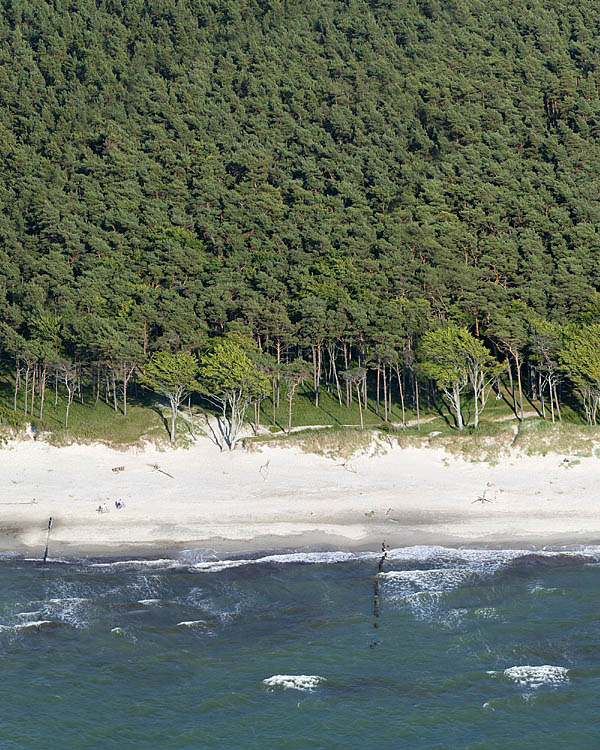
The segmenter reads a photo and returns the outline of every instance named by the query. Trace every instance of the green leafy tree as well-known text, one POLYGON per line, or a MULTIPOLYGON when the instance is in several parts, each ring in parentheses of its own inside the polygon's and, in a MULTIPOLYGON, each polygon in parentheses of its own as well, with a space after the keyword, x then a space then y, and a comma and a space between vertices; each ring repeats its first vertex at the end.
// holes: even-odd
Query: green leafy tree
POLYGON ((582 396, 586 421, 591 425, 597 425, 598 410, 600 406, 600 323, 581 326, 569 326, 565 328, 564 343, 562 348, 559 352, 559 358, 562 369, 579 390, 582 396))
POLYGON ((467 386, 471 385, 474 401, 474 427, 478 427, 480 414, 485 406, 493 381, 499 370, 498 364, 483 344, 465 329, 453 325, 425 333, 420 345, 419 356, 422 372, 441 388, 455 414, 458 429, 462 430, 464 425, 461 404, 461 395, 467 386))
POLYGON ((164 396, 169 400, 171 411, 170 440, 173 444, 175 437, 175 428, 179 405, 190 393, 199 388, 197 378, 199 367, 196 357, 190 353, 183 351, 175 353, 161 351, 153 354, 150 360, 144 367, 140 382, 155 392, 164 396))
POLYGON ((220 425, 224 442, 230 450, 234 450, 249 405, 269 392, 270 384, 269 378, 258 368, 258 347, 252 339, 238 332, 229 332, 222 337, 214 340, 209 349, 200 357, 199 390, 204 396, 221 410, 222 418, 220 425))
POLYGON ((418 353, 421 372, 427 377, 431 378, 444 393, 456 418, 456 424, 460 432, 463 430, 463 422, 461 396, 469 382, 465 359, 460 349, 460 337, 458 333, 461 329, 450 327, 427 332, 422 338, 418 353))

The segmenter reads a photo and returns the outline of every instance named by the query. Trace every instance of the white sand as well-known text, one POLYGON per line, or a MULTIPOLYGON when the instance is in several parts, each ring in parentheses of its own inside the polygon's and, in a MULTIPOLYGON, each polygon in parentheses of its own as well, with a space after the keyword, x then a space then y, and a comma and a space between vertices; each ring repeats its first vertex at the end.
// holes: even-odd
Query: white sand
POLYGON ((33 441, 13 443, 0 450, 2 489, 0 496, 0 551, 24 551, 39 556, 44 548, 48 516, 54 519, 50 548, 51 557, 61 554, 116 555, 205 547, 223 550, 294 548, 327 544, 340 549, 378 549, 382 540, 394 545, 421 544, 522 547, 527 545, 596 543, 600 541, 600 499, 598 495, 599 460, 585 457, 568 467, 561 456, 507 458, 494 466, 455 459, 434 449, 394 449, 382 456, 356 458, 346 462, 302 453, 293 448, 269 447, 257 452, 220 453, 209 440, 201 440, 190 450, 121 452, 100 445, 57 448, 33 441), (150 468, 154 464, 175 477, 170 478, 150 468), (100 514, 95 509, 104 502, 111 512, 100 514), (126 508, 115 510, 114 500, 123 499, 126 508), (476 502, 485 490, 489 502, 476 502), (126 470, 116 473, 110 469, 124 465, 126 470))

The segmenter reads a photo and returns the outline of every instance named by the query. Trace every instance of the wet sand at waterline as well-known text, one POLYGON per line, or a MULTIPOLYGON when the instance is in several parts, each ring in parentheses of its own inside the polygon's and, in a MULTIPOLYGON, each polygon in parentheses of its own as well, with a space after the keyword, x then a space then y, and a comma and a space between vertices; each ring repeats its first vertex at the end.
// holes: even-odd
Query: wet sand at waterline
POLYGON ((591 456, 569 460, 555 454, 542 457, 510 456, 493 464, 463 461, 435 448, 391 448, 384 454, 358 456, 348 460, 306 454, 293 447, 268 446, 254 451, 221 452, 206 438, 187 449, 160 451, 154 449, 119 451, 100 445, 76 445, 58 448, 34 440, 8 443, 0 452, 2 491, 0 495, 0 551, 42 553, 49 516, 54 517, 50 554, 119 555, 135 552, 150 554, 186 548, 207 548, 229 551, 327 546, 347 550, 377 549, 383 539, 391 545, 433 544, 500 547, 595 543, 600 540, 599 461, 591 456), (96 512, 104 504, 109 512, 96 512), (125 506, 116 510, 117 499, 125 506))

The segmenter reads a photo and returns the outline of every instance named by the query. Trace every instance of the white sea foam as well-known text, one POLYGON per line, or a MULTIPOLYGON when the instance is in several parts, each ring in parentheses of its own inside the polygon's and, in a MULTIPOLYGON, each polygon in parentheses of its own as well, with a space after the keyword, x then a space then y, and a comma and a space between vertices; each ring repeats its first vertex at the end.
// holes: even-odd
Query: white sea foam
POLYGON ((420 592, 443 593, 460 587, 478 578, 477 572, 467 568, 435 568, 435 569, 396 571, 382 572, 380 577, 391 583, 391 588, 403 595, 420 592))
POLYGON ((506 565, 520 558, 533 556, 547 558, 565 557, 586 558, 592 561, 600 561, 600 545, 588 545, 558 548, 547 548, 539 550, 513 549, 456 549, 433 545, 417 545, 413 547, 394 548, 387 552, 387 559, 391 561, 396 560, 403 560, 415 562, 439 562, 476 564, 477 566, 498 568, 506 565))
POLYGON ((467 568, 437 568, 425 570, 392 571, 380 574, 385 584, 384 592, 387 601, 400 603, 410 608, 414 617, 419 620, 434 621, 448 627, 455 627, 461 620, 468 610, 446 609, 443 605, 443 597, 446 593, 463 586, 467 586, 479 580, 480 576, 477 572, 467 568))
MULTIPOLYGON (((550 559, 569 558, 579 561, 597 560, 600 555, 600 547, 592 546, 538 550, 510 550, 454 549, 437 546, 416 546, 389 550, 387 554, 388 568, 403 562, 428 566, 414 570, 386 570, 380 574, 386 600, 399 603, 410 608, 417 619, 435 621, 441 624, 453 625, 462 615, 461 611, 445 610, 445 595, 453 590, 478 584, 521 559, 540 558, 550 559)), ((542 593, 555 593, 555 589, 538 589, 534 586, 531 591, 536 596, 542 593)), ((482 611, 479 616, 495 616, 482 611)))
POLYGON ((530 689, 536 689, 543 685, 557 685, 569 682, 568 669, 564 667, 551 665, 531 666, 514 666, 504 670, 504 675, 522 687, 530 689))
POLYGON ((298 563, 323 564, 327 564, 345 562, 356 559, 357 555, 348 552, 340 551, 331 551, 327 552, 306 552, 279 554, 269 555, 258 559, 256 562, 298 563))
MULTIPOLYGON (((232 567, 269 562, 284 563, 314 563, 325 564, 359 560, 380 559, 381 552, 369 552, 353 553, 341 551, 317 552, 296 552, 272 554, 257 558, 226 560, 218 560, 213 550, 186 550, 176 559, 167 558, 142 560, 137 559, 87 563, 80 559, 48 558, 48 562, 71 564, 86 564, 98 568, 109 568, 141 567, 162 569, 175 568, 194 569, 205 572, 216 572, 232 567), (208 560, 204 559, 208 554, 212 559, 208 560)), ((416 545, 387 550, 387 561, 407 561, 429 563, 438 562, 440 566, 464 563, 475 567, 496 569, 504 566, 522 557, 532 556, 550 558, 561 556, 566 557, 582 558, 590 565, 600 565, 600 545, 575 545, 534 550, 520 549, 488 549, 450 548, 437 545, 416 545)), ((40 562, 39 558, 23 558, 33 562, 40 562)))
POLYGON ((67 623, 51 620, 36 620, 17 624, 15 625, 0 625, 0 630, 5 631, 12 631, 16 632, 26 630, 35 630, 39 631, 45 628, 52 628, 64 626, 67 623))
POLYGON ((136 567, 163 568, 178 566, 178 561, 171 559, 159 559, 151 560, 127 560, 98 563, 91 563, 91 567, 102 568, 136 567))
POLYGON ((202 561, 190 566, 194 569, 203 572, 215 572, 247 565, 251 565, 271 563, 284 564, 328 564, 344 562, 357 559, 357 555, 341 551, 331 552, 304 552, 277 554, 268 555, 263 557, 231 560, 222 560, 202 561))
POLYGON ((275 675, 262 681, 264 684, 271 688, 293 689, 310 692, 324 682, 326 682, 325 678, 315 675, 275 675))
POLYGON ((76 627, 83 627, 87 624, 90 607, 92 600, 86 597, 70 596, 63 597, 49 598, 34 603, 43 605, 41 611, 46 618, 58 621, 76 627))
POLYGON ((200 562, 193 565, 192 569, 203 572, 219 572, 225 570, 242 566, 255 562, 252 560, 240 559, 242 560, 226 560, 220 561, 200 562))
POLYGON ((555 587, 545 587, 540 584, 535 584, 528 587, 531 594, 538 595, 552 594, 559 590, 555 587))
POLYGON ((477 617, 481 619, 493 619, 491 620, 499 619, 499 615, 494 607, 482 607, 474 610, 473 614, 477 617))
POLYGON ((118 627, 111 628, 110 632, 116 636, 123 638, 131 642, 137 642, 137 637, 132 633, 123 628, 116 626, 118 627))
POLYGON ((435 622, 444 627, 454 628, 459 625, 469 610, 463 609, 447 608, 445 595, 454 590, 479 583, 489 571, 465 566, 459 567, 443 567, 426 569, 391 571, 383 572, 379 576, 383 584, 383 590, 386 601, 408 607, 416 620, 435 622))
MULTIPOLYGON (((401 561, 434 564, 438 567, 462 565, 488 572, 497 570, 523 557, 534 557, 554 558, 559 556, 581 558, 588 564, 600 564, 600 545, 574 546, 566 548, 551 548, 539 550, 513 549, 457 549, 434 545, 417 545, 409 547, 394 548, 387 551, 387 563, 401 561)), ((269 554, 264 556, 235 559, 216 559, 214 552, 210 552, 210 559, 205 559, 206 551, 187 550, 177 558, 119 560, 88 563, 91 567, 107 569, 137 568, 164 569, 183 569, 214 573, 233 568, 264 563, 331 564, 356 560, 378 560, 381 556, 380 551, 353 553, 341 551, 313 552, 305 551, 269 554)), ((57 558, 53 562, 82 564, 81 560, 68 560, 57 558)))

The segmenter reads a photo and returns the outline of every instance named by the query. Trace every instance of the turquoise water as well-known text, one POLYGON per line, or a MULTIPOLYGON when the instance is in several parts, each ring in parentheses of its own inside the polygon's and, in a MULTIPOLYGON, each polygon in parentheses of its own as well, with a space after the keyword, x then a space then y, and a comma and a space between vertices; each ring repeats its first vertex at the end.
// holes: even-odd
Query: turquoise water
POLYGON ((309 553, 220 562, 201 552, 187 553, 172 561, 54 561, 44 570, 31 561, 12 558, 0 561, 0 749, 232 748, 457 748, 482 749, 597 748, 600 744, 598 709, 600 676, 600 549, 537 554, 509 551, 455 551, 432 547, 392 550, 377 577, 379 554, 309 553), (376 580, 379 586, 378 617, 374 616, 376 580))

